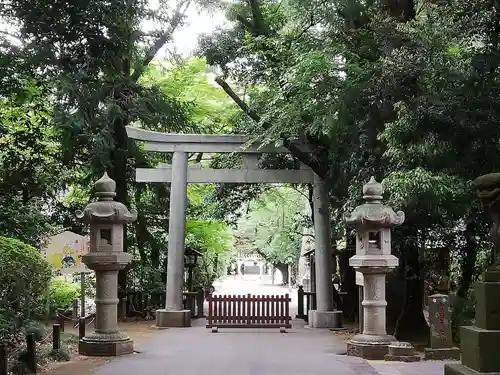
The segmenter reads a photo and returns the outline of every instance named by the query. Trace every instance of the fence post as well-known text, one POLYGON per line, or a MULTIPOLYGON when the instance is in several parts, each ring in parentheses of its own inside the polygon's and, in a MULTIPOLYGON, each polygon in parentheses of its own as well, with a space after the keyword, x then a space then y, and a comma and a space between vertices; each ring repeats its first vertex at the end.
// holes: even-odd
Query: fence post
POLYGON ((72 303, 72 318, 76 319, 77 317, 78 319, 78 299, 74 299, 72 303))
POLYGON ((302 285, 301 284, 298 288, 297 294, 298 296, 298 304, 297 309, 298 313, 297 313, 296 317, 302 319, 304 318, 304 290, 302 285))
POLYGON ((53 340, 53 350, 59 350, 60 348, 60 335, 61 331, 60 328, 61 328, 59 324, 54 324, 53 327, 53 332, 52 336, 53 340))
POLYGON ((60 312, 59 311, 57 318, 58 323, 60 326, 61 333, 65 331, 65 319, 64 315, 60 312))
POLYGON ((86 324, 86 320, 84 317, 80 317, 79 322, 79 339, 82 339, 84 336, 85 338, 86 324))
POLYGON ((0 344, 0 375, 7 375, 8 373, 8 368, 7 353, 6 348, 4 344, 0 344))
POLYGON ((26 363, 28 368, 32 373, 36 373, 37 371, 36 356, 36 347, 35 338, 33 333, 26 335, 27 351, 27 359, 26 363))

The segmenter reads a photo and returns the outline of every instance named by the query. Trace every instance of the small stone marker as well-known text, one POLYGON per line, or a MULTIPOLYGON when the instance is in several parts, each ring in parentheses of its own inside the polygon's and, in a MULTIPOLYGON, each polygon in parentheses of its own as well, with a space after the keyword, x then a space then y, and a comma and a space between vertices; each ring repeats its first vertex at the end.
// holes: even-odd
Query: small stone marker
POLYGON ((412 344, 405 342, 396 342, 391 343, 388 347, 388 353, 383 358, 387 361, 415 362, 422 360, 420 356, 416 351, 412 344))
POLYGON ((442 294, 437 294, 429 296, 429 304, 430 338, 430 348, 424 348, 424 358, 428 360, 460 359, 460 348, 454 347, 452 339, 452 333, 450 323, 450 313, 449 296, 442 294))

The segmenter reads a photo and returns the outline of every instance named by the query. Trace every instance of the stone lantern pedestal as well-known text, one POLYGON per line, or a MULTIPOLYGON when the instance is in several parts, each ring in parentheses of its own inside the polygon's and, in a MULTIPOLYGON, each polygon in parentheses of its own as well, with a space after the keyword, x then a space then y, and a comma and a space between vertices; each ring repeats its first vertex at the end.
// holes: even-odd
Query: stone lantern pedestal
POLYGON ((105 173, 103 177, 95 183, 95 191, 98 201, 91 203, 81 212, 77 212, 77 216, 90 226, 90 252, 82 256, 82 261, 89 268, 95 271, 96 277, 96 312, 95 331, 88 334, 79 341, 79 354, 91 356, 115 356, 133 353, 133 343, 128 336, 118 331, 117 314, 117 305, 119 301, 117 296, 118 280, 118 271, 125 268, 132 260, 131 255, 123 252, 123 229, 125 224, 133 222, 137 216, 137 212, 128 210, 126 206, 119 202, 114 202, 116 183, 105 173))
POLYGON ((397 340, 386 332, 386 307, 387 303, 385 298, 386 284, 386 274, 398 266, 398 259, 391 254, 391 228, 404 223, 404 213, 400 211, 396 213, 389 207, 385 206, 381 203, 383 191, 383 187, 372 177, 368 183, 364 185, 363 192, 366 203, 357 207, 350 215, 346 215, 345 219, 348 225, 355 227, 356 231, 356 255, 350 258, 349 264, 363 274, 363 332, 357 335, 348 343, 347 354, 368 359, 383 359, 388 352, 389 345, 397 340))
POLYGON ((460 330, 461 364, 445 364, 444 375, 476 374, 500 375, 500 295, 500 255, 498 251, 500 244, 500 173, 493 173, 476 178, 474 182, 478 198, 482 201, 485 211, 491 216, 493 223, 490 233, 491 239, 495 244, 496 250, 496 258, 493 265, 486 270, 481 281, 475 284, 476 307, 475 326, 462 326, 460 330))

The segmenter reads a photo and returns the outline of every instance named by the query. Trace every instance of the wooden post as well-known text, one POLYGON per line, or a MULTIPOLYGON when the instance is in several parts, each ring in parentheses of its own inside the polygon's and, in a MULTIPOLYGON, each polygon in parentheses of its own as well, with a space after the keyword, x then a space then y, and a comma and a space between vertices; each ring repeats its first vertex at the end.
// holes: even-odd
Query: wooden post
POLYGON ((26 363, 28 368, 32 373, 36 373, 37 371, 36 356, 36 347, 35 338, 33 333, 26 335, 27 351, 27 358, 26 363))
POLYGON ((298 307, 297 305, 298 312, 296 317, 302 319, 304 318, 304 290, 302 285, 301 284, 298 288, 297 294, 298 296, 298 307))
POLYGON ((78 299, 74 299, 72 303, 72 317, 73 319, 77 319, 78 317, 78 299))
POLYGON ((61 328, 59 324, 54 324, 53 327, 53 350, 60 350, 61 345, 60 344, 60 335, 61 331, 60 328, 61 328))
POLYGON ((85 285, 85 272, 80 272, 81 281, 80 289, 81 288, 80 294, 81 292, 80 299, 80 315, 81 317, 85 317, 86 313, 85 302, 85 292, 86 294, 85 285))
POLYGON ((7 375, 8 373, 8 366, 7 353, 6 348, 4 344, 0 344, 0 375, 7 375))
POLYGON ((60 326, 60 331, 63 332, 65 331, 65 319, 64 315, 60 312, 59 311, 57 318, 58 323, 60 326))
POLYGON ((86 321, 85 317, 80 317, 79 322, 79 339, 82 339, 84 336, 85 338, 86 325, 86 321))

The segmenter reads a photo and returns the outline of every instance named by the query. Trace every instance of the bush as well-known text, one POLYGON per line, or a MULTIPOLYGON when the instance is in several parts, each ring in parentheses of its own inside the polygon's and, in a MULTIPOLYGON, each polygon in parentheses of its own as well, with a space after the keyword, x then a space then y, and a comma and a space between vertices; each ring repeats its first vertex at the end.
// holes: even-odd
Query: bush
POLYGON ((31 321, 25 324, 25 331, 26 335, 33 334, 34 336, 35 341, 39 342, 43 340, 46 330, 46 329, 45 325, 39 322, 33 321, 31 321))
POLYGON ((34 320, 43 310, 42 298, 47 292, 51 274, 50 266, 41 256, 38 250, 31 246, 17 240, 0 236, 0 340, 8 343, 27 320, 34 320))
POLYGON ((49 303, 50 311, 55 312, 59 310, 63 310, 65 311, 71 308, 73 300, 79 298, 80 294, 80 287, 76 284, 67 282, 63 280, 59 279, 54 279, 51 284, 50 288, 49 297, 49 303))

